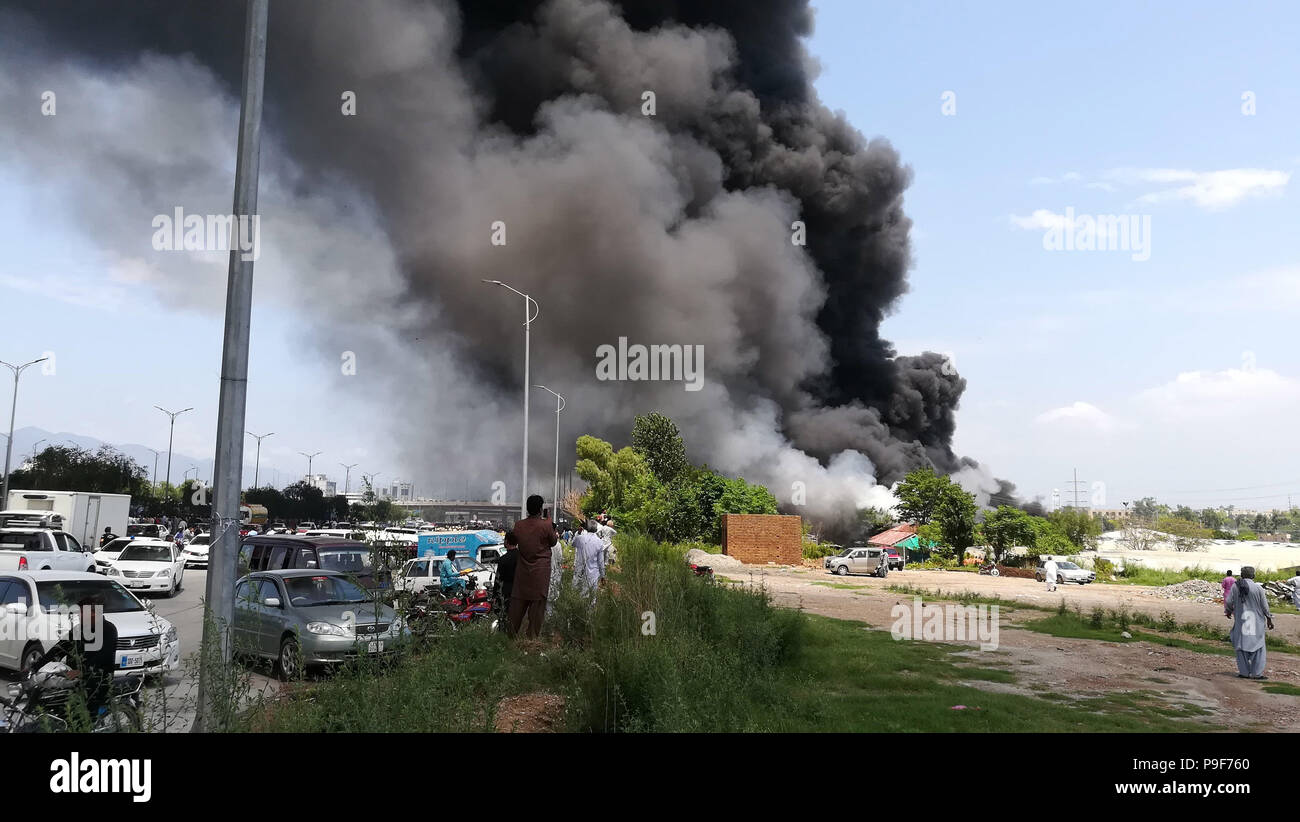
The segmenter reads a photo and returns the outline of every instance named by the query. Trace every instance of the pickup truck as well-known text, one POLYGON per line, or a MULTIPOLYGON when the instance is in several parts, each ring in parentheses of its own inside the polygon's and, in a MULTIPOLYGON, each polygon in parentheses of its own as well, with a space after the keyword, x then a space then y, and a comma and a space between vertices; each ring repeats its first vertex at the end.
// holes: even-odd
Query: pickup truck
POLYGON ((57 529, 35 527, 16 524, 0 527, 0 571, 23 571, 54 570, 84 572, 94 572, 96 564, 91 553, 87 552, 73 536, 57 529))

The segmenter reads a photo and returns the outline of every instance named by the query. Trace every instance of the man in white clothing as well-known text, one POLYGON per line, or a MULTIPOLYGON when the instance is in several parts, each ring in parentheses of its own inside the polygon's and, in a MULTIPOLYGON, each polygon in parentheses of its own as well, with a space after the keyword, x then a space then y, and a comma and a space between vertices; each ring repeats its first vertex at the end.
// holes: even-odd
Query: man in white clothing
POLYGON ((1043 569, 1047 592, 1052 592, 1056 590, 1058 574, 1058 567, 1056 562, 1049 556, 1045 561, 1043 569))

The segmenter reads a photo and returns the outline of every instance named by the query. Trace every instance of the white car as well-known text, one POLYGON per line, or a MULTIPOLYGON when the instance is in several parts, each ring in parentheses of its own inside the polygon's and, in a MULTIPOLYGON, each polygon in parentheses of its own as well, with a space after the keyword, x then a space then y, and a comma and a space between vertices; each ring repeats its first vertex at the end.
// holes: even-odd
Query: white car
POLYGON ((181 551, 181 556, 187 567, 201 566, 207 568, 210 546, 210 533, 201 533, 194 536, 184 547, 181 551))
POLYGON ((123 549, 132 542, 140 538, 133 536, 128 537, 120 537, 111 541, 103 547, 93 553, 93 558, 95 562, 97 572, 105 574, 113 561, 117 559, 123 549))
POLYGON ((160 540, 136 539, 131 542, 110 565, 106 573, 108 577, 120 580, 125 587, 133 591, 166 593, 170 597, 182 589, 186 560, 180 556, 180 550, 172 543, 160 540))
POLYGON ((49 571, 0 572, 0 619, 5 621, 4 630, 0 631, 0 667, 16 671, 23 670, 68 634, 71 618, 57 613, 56 608, 72 609, 89 593, 103 598, 105 616, 117 631, 117 676, 160 673, 180 668, 181 653, 176 628, 167 620, 150 613, 141 601, 116 581, 93 573, 49 571))

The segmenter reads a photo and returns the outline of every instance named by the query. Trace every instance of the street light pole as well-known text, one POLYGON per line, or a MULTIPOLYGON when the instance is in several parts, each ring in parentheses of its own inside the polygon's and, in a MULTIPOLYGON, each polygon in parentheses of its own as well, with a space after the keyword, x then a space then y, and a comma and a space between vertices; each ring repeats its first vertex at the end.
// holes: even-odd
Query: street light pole
POLYGON ((312 462, 315 456, 317 456, 322 453, 318 451, 310 454, 303 452, 297 452, 308 458, 309 468, 307 478, 308 476, 308 482, 312 482, 312 462))
POLYGON ((540 312, 540 308, 536 301, 526 294, 498 280, 485 280, 481 282, 501 286, 524 298, 525 302, 525 367, 523 379, 523 449, 521 479, 521 518, 527 518, 526 504, 527 489, 529 416, 530 325, 540 312), (536 313, 532 313, 534 308, 538 309, 536 313))
POLYGON ((151 481, 151 485, 156 488, 156 481, 157 465, 161 452, 160 450, 149 448, 148 450, 152 451, 155 455, 155 459, 151 481))
POLYGON ((345 495, 350 491, 350 471, 352 467, 355 467, 360 464, 354 464, 348 465, 340 463, 340 467, 345 467, 345 495))
POLYGON ((11 457, 13 441, 13 436, 19 378, 24 370, 31 366, 44 361, 49 358, 45 357, 20 365, 15 365, 2 361, 0 363, 11 370, 14 375, 14 383, 9 432, 6 445, 6 451, 4 468, 3 489, 0 493, 0 508, 7 507, 10 478, 11 457))
POLYGON ((559 524, 559 493, 558 470, 560 435, 560 414, 566 403, 563 396, 543 385, 534 386, 552 394, 557 398, 556 419, 555 454, 553 485, 552 524, 559 524))
POLYGON ((245 432, 250 436, 254 437, 257 441, 257 446, 255 462, 255 475, 254 488, 260 487, 258 485, 260 462, 260 447, 262 439, 273 435, 273 432, 261 435, 254 434, 251 432, 245 432))
POLYGON ((49 440, 45 439, 39 439, 33 446, 32 451, 31 460, 34 461, 40 444, 49 440))
POLYGON ((168 488, 168 493, 170 493, 170 469, 171 465, 175 418, 181 414, 194 409, 188 408, 173 412, 155 405, 156 408, 166 414, 170 417, 169 441, 167 471, 165 483, 168 488))

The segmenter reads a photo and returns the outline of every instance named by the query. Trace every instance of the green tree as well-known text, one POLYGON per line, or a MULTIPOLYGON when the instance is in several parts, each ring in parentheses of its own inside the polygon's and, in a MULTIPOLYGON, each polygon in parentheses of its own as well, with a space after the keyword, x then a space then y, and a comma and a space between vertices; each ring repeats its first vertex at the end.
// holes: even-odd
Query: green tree
POLYGON ((1176 517, 1164 517, 1158 521, 1155 529, 1173 537, 1174 549, 1181 552, 1191 552, 1205 550, 1206 542, 1211 536, 1211 531, 1201 526, 1193 520, 1176 517))
POLYGON ((982 527, 983 536, 992 550, 994 560, 999 562, 1009 549, 1019 546, 1031 547, 1035 544, 1036 535, 1033 518, 1021 510, 1007 506, 999 506, 997 510, 986 515, 982 527))
POLYGON ((864 541, 870 537, 892 527, 895 521, 893 516, 886 510, 874 507, 867 507, 857 511, 857 531, 856 538, 864 541))
POLYGON ((1154 497, 1146 497, 1136 501, 1132 504, 1132 508, 1134 515, 1141 519, 1153 521, 1157 515, 1160 507, 1154 497))
POLYGON ((1033 518, 1033 525, 1035 533, 1033 544, 1027 553, 1031 557, 1065 555, 1072 555, 1080 552, 1080 547, 1071 541, 1067 535, 1055 524, 1047 519, 1039 518, 1033 518))
POLYGON ((1084 510, 1071 508, 1065 508, 1049 513, 1048 518, 1067 538, 1072 543, 1080 549, 1090 550, 1095 548, 1097 539, 1101 532, 1101 523, 1084 510))
POLYGON ((47 447, 20 468, 11 472, 10 489, 81 491, 131 495, 133 499, 139 498, 146 499, 152 496, 146 468, 107 444, 94 451, 80 447, 59 445, 47 447))
POLYGON ((1201 511, 1199 515, 1199 519, 1202 525, 1210 529, 1220 529, 1225 523, 1225 518, 1222 512, 1213 508, 1206 508, 1201 511))
POLYGON ((930 468, 921 468, 908 473, 895 489, 894 494, 900 500, 896 511, 902 520, 918 526, 928 524, 934 519, 936 511, 952 483, 948 477, 938 475, 930 468))
POLYGON ((633 447, 626 447, 616 452, 610 443, 589 435, 584 435, 578 438, 576 445, 577 460, 575 471, 589 486, 581 502, 584 513, 597 513, 624 509, 624 493, 640 475, 650 473, 644 458, 633 447))
POLYGON ((685 445, 677 426, 669 417, 658 412, 636 416, 632 434, 632 446, 644 459, 647 466, 659 482, 665 485, 672 485, 687 475, 691 467, 686 455, 685 445))
POLYGON ((966 492, 954 483, 950 483, 942 497, 934 513, 935 521, 940 525, 945 544, 954 549, 956 561, 960 564, 964 561, 966 550, 974 544, 975 534, 975 518, 978 510, 973 495, 966 492))

